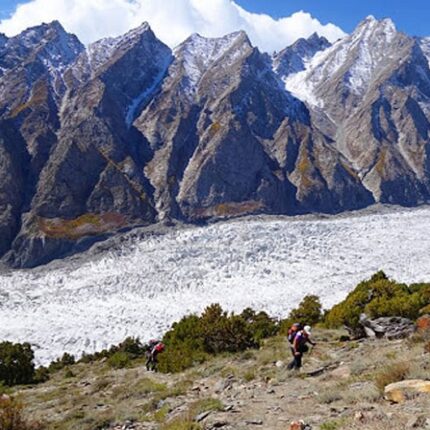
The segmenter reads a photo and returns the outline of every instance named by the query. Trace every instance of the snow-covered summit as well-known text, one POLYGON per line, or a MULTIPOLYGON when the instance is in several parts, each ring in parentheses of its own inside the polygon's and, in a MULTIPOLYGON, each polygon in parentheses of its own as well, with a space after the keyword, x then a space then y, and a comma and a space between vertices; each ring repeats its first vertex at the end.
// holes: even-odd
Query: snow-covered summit
MULTIPOLYGON (((1 51, 0 62, 0 69, 9 70, 15 67, 26 66, 36 62, 41 63, 49 74, 52 85, 58 87, 55 83, 61 75, 76 59, 84 49, 84 47, 75 35, 67 33, 57 20, 47 24, 45 23, 28 29, 16 36, 10 38, 0 35, 0 47, 1 51)), ((31 70, 37 74, 41 72, 40 67, 36 73, 34 66, 31 70)))
POLYGON ((148 23, 144 22, 138 27, 129 31, 125 34, 117 37, 112 37, 104 38, 91 44, 87 48, 87 55, 90 67, 93 71, 98 69, 115 56, 118 51, 122 53, 132 48, 135 44, 140 42, 144 34, 149 33, 155 40, 155 37, 148 23))
POLYGON ((219 38, 207 38, 197 34, 192 35, 174 50, 174 54, 176 58, 182 65, 183 71, 187 78, 187 83, 186 88, 188 92, 192 93, 196 88, 200 80, 206 71, 215 63, 219 60, 224 57, 226 67, 231 65, 237 58, 241 57, 244 51, 252 48, 248 37, 244 31, 238 31, 219 38))
POLYGON ((273 57, 273 70, 279 75, 284 78, 290 74, 297 73, 305 69, 305 63, 309 61, 317 52, 325 50, 331 46, 330 42, 325 37, 320 37, 317 33, 313 33, 310 37, 306 39, 302 38, 298 39, 294 44, 277 53, 273 57))
POLYGON ((346 87, 355 94, 362 95, 367 89, 376 69, 384 65, 387 61, 387 57, 392 58, 396 55, 394 39, 399 35, 391 19, 376 20, 373 16, 369 16, 359 24, 353 33, 338 41, 329 48, 316 54, 313 58, 307 61, 305 70, 290 76, 284 77, 286 88, 302 100, 322 108, 322 103, 315 95, 314 90, 317 85, 337 75, 342 76, 346 87))
POLYGON ((4 35, 0 35, 0 47, 3 43, 9 54, 8 57, 17 61, 27 61, 31 53, 35 54, 45 62, 54 68, 59 71, 76 58, 76 57, 84 48, 76 36, 68 33, 65 30, 58 21, 54 21, 48 24, 43 24, 28 29, 18 35, 8 39, 4 35))

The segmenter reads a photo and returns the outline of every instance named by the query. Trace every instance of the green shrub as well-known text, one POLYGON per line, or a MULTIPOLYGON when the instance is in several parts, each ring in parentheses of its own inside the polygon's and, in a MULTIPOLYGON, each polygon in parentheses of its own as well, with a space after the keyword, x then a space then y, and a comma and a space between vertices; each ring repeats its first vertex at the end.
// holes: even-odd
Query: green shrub
POLYGON ((43 366, 39 366, 35 371, 33 382, 37 384, 39 383, 43 383, 49 380, 50 376, 50 374, 49 369, 43 366))
POLYGON ((268 313, 262 311, 257 313, 251 308, 246 308, 240 315, 246 322, 249 326, 253 334, 254 339, 257 343, 266 338, 274 336, 279 332, 279 326, 276 321, 267 314, 268 313))
POLYGON ((56 360, 51 362, 48 368, 48 369, 50 373, 54 373, 63 369, 68 366, 75 364, 75 358, 74 356, 67 353, 64 353, 62 357, 56 360))
POLYGON ((118 369, 124 368, 129 366, 131 361, 130 356, 128 353, 121 351, 117 351, 119 352, 115 352, 112 356, 110 356, 108 360, 108 364, 113 368, 118 369))
POLYGON ((259 340, 277 333, 278 328, 276 323, 263 312, 257 313, 250 309, 246 309, 241 315, 229 314, 224 311, 219 304, 213 304, 205 309, 201 316, 193 315, 186 316, 172 325, 172 329, 167 332, 163 338, 163 342, 166 346, 166 353, 159 355, 159 370, 163 372, 175 372, 183 370, 206 360, 208 356, 227 352, 234 353, 259 346, 259 340))
POLYGON ((298 307, 294 309, 289 313, 288 317, 280 322, 279 329, 280 334, 286 335, 292 324, 299 322, 303 325, 312 325, 316 324, 322 320, 322 306, 319 298, 315 295, 308 295, 303 298, 298 307))
POLYGON ((139 338, 129 337, 119 344, 111 346, 109 349, 105 349, 99 352, 96 352, 92 354, 83 354, 79 361, 83 363, 88 363, 96 361, 103 359, 108 359, 118 352, 122 352, 128 355, 129 359, 132 360, 141 357, 145 355, 146 349, 144 345, 140 342, 139 338))
POLYGON ((29 343, 17 344, 9 342, 2 342, 0 345, 0 381, 9 386, 32 383, 35 375, 35 367, 33 362, 34 354, 29 343))
POLYGON ((332 308, 325 316, 325 324, 329 327, 333 328, 345 325, 351 328, 357 328, 359 325, 359 318, 361 313, 366 313, 369 317, 374 318, 388 316, 399 316, 414 319, 418 318, 420 314, 420 310, 429 304, 430 300, 430 284, 414 284, 408 287, 407 285, 398 283, 388 278, 383 271, 379 271, 368 280, 362 282, 348 295, 346 299, 332 308))
POLYGON ((203 336, 204 351, 211 354, 217 354, 223 352, 235 352, 242 351, 248 348, 256 346, 250 324, 240 316, 234 315, 228 316, 227 312, 223 311, 220 305, 216 304, 208 307, 201 316, 200 321, 203 336))
POLYGON ((303 299, 297 308, 291 311, 288 319, 295 322, 300 322, 304 325, 313 325, 317 323, 321 320, 322 314, 322 306, 318 297, 314 295, 306 295, 303 299))

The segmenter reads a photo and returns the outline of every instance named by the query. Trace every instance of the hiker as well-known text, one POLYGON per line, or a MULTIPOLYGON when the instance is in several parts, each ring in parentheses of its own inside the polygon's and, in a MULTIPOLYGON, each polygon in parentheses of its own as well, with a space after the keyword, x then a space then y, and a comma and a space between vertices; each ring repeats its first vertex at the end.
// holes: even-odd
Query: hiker
POLYGON ((146 364, 146 369, 149 371, 157 371, 157 366, 158 362, 157 358, 158 354, 164 351, 165 347, 165 346, 162 342, 158 340, 154 339, 150 340, 146 347, 146 355, 147 359, 146 364))
POLYGON ((302 329, 300 325, 300 329, 296 330, 292 327, 289 331, 289 339, 292 344, 291 350, 293 355, 293 359, 289 365, 288 364, 288 369, 294 369, 299 370, 302 365, 302 358, 303 354, 309 350, 308 346, 305 344, 309 343, 314 346, 317 345, 310 338, 311 332, 311 328, 308 324, 302 329), (292 336, 295 331, 294 339, 290 340, 290 330, 292 336))

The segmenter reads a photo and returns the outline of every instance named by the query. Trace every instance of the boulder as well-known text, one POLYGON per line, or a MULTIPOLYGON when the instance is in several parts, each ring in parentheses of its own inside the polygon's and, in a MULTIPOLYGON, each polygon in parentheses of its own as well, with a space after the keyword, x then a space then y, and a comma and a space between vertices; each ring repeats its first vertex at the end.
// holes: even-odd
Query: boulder
POLYGON ((417 331, 421 334, 429 334, 430 336, 430 315, 428 314, 426 314, 419 318, 416 323, 416 327, 417 331))
POLYGON ((397 317, 381 317, 373 320, 369 318, 363 313, 360 317, 360 323, 367 337, 380 338, 386 338, 390 340, 403 338, 411 336, 415 331, 415 326, 413 322, 407 318, 397 317))
POLYGON ((341 366, 335 369, 330 373, 332 377, 336 378, 337 379, 346 379, 350 378, 351 374, 351 369, 349 366, 343 365, 345 366, 341 366))
POLYGON ((401 403, 408 399, 413 397, 421 393, 426 393, 430 396, 430 381, 422 380, 406 380, 404 381, 398 382, 387 385, 384 390, 384 397, 388 400, 397 403, 401 403))

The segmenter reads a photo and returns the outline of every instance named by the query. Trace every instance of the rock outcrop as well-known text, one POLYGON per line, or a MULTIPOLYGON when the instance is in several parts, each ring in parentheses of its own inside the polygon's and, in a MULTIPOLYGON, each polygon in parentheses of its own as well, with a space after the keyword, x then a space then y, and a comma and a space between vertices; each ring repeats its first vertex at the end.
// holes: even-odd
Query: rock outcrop
POLYGON ((367 337, 378 338, 386 338, 390 340, 405 338, 411 336, 416 330, 415 324, 410 319, 399 317, 382 317, 371 320, 363 313, 360 317, 360 323, 367 337))

